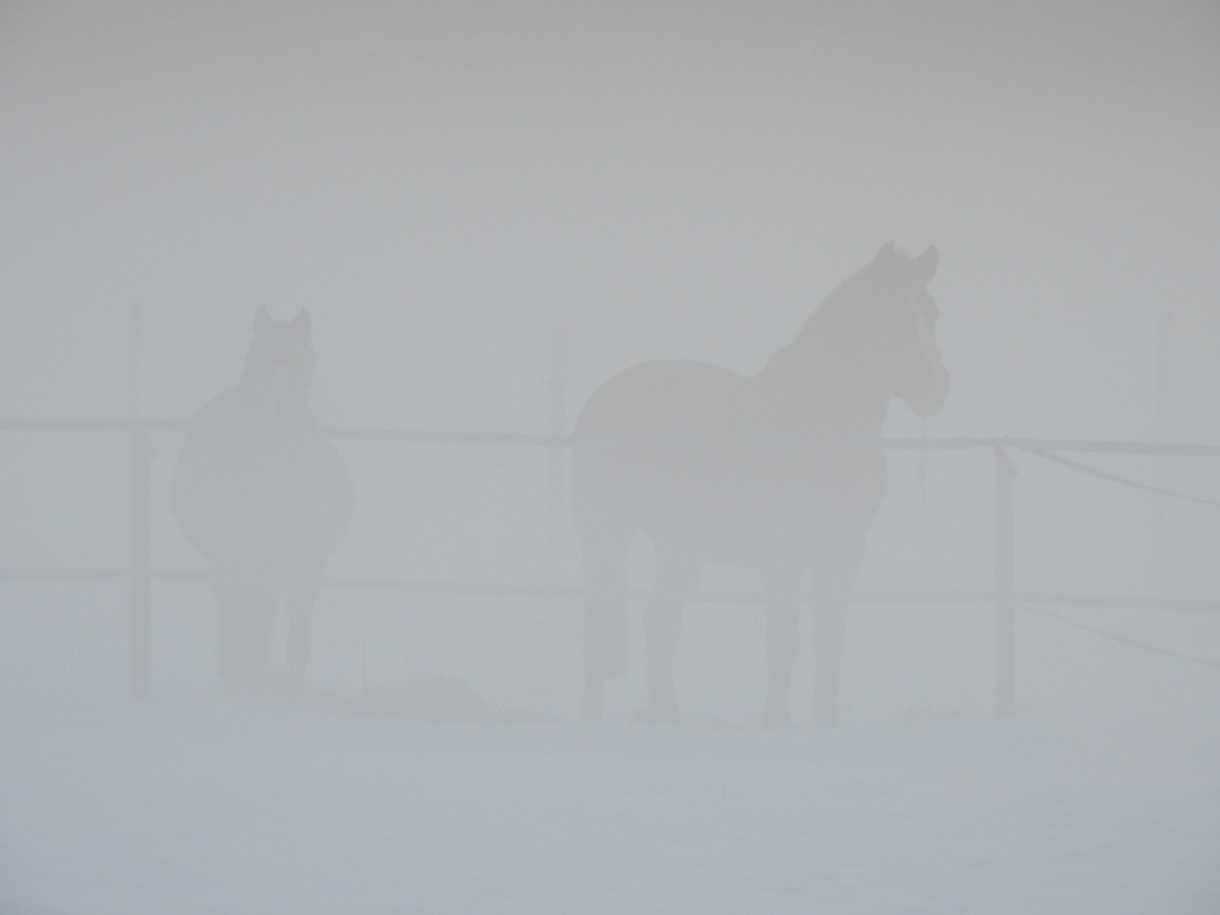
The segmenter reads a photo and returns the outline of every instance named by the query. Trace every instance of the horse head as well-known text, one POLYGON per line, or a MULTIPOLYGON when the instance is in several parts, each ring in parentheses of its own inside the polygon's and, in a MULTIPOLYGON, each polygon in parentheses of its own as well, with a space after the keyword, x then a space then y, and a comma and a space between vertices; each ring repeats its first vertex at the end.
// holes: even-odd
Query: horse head
POLYGON ((248 391, 269 400, 277 407, 303 404, 312 378, 314 363, 314 355, 310 341, 311 322, 308 312, 302 308, 292 320, 280 321, 273 319, 264 307, 260 307, 254 318, 254 340, 247 355, 242 377, 242 386, 248 391))
POLYGON ((878 252, 871 271, 878 280, 878 293, 871 301, 872 320, 889 389, 918 415, 929 416, 939 411, 947 397, 949 378, 936 338, 937 306, 925 287, 936 272, 938 256, 936 248, 930 245, 918 258, 897 252, 890 241, 878 252))

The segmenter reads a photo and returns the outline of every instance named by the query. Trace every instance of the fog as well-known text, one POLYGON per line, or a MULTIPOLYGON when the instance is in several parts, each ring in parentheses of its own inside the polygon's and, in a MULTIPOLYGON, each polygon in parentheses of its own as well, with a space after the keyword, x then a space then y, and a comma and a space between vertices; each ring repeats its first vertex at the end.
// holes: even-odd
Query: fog
MULTIPOLYGON (((1016 607, 1016 715, 996 719, 995 603, 990 599, 854 604, 838 677, 838 728, 818 728, 814 615, 803 609, 787 719, 769 717, 766 613, 755 602, 689 603, 672 665, 676 705, 656 720, 644 601, 627 602, 625 672, 607 680, 601 715, 588 716, 584 549, 573 519, 569 447, 506 436, 570 431, 603 384, 651 360, 690 360, 755 377, 889 241, 905 265, 934 250, 935 343, 951 381, 943 405, 921 417, 898 395, 871 434, 930 446, 888 452, 888 487, 868 528, 856 592, 990 592, 996 585, 995 449, 938 447, 942 438, 994 438, 1220 446, 1220 14, 1213 3, 262 3, 114 3, 0 2, 0 423, 0 733, 14 750, 0 766, 0 910, 17 912, 270 911, 1214 911, 1220 714, 1220 588, 1220 465, 1215 457, 1053 451, 1103 476, 1006 447, 1013 468, 1016 590, 1102 597, 1117 605, 1016 607), (132 437, 123 431, 36 431, 37 421, 188 420, 242 379, 262 313, 276 327, 308 315, 309 411, 322 429, 507 434, 474 444, 334 437, 352 486, 351 519, 324 566, 331 579, 445 583, 479 593, 322 587, 304 677, 279 679, 291 660, 280 618, 265 665, 274 685, 225 696, 216 596, 201 580, 209 559, 173 505, 182 429, 152 427, 150 698, 131 699, 131 580, 31 577, 29 570, 126 570, 132 563, 132 437), (265 856, 269 829, 312 834, 319 816, 334 830, 265 856), (553 359, 557 331, 567 343, 560 386, 553 359), (258 796, 259 818, 228 817, 258 796)), ((700 580, 705 591, 757 592, 761 561, 730 568, 709 560, 700 580)), ((662 552, 643 536, 630 542, 629 585, 647 591, 662 552)), ((707 469, 689 456, 652 504, 707 469)), ((638 418, 676 390, 661 385, 627 411, 638 418)), ((844 430, 767 427, 766 438, 844 430)))

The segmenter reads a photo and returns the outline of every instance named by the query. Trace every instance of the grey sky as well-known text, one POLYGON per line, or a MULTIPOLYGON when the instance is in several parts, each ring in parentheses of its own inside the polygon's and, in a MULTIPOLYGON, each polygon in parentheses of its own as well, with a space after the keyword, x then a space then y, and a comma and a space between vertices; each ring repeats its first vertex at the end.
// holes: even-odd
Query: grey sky
POLYGON ((1215 402, 1216 376, 1192 368, 1191 340, 1220 345, 1215 309, 1218 274, 1220 29, 1213 4, 1034 3, 474 4, 54 4, 7 2, 0 10, 0 118, 8 127, 0 158, 9 260, 0 291, 18 330, 4 341, 4 413, 107 415, 125 410, 126 309, 134 299, 147 309, 146 412, 181 417, 235 372, 243 341, 233 339, 258 304, 287 315, 302 304, 313 310, 320 342, 319 413, 333 421, 510 428, 545 422, 545 396, 538 388, 553 325, 573 327, 575 400, 621 366, 647 356, 692 355, 750 370, 792 335, 815 302, 890 237, 915 251, 933 240, 945 256, 935 290, 948 317, 942 332, 957 384, 938 426, 959 431, 1147 436, 1156 314, 1171 307, 1183 332, 1177 437, 1215 436, 1192 398, 1215 402))
MULTIPOLYGON (((1168 325, 1167 439, 1220 444, 1220 6, 1212 0, 1129 0, 392 2, 385 0, 0 0, 0 419, 106 419, 128 415, 130 313, 142 309, 141 414, 183 421, 237 383, 260 307, 281 321, 307 307, 317 362, 309 401, 320 424, 476 431, 547 431, 552 332, 570 330, 568 422, 606 380, 648 359, 689 359, 752 374, 795 336, 819 302, 890 240, 913 254, 937 247, 938 338, 951 382, 944 408, 924 421, 894 399, 882 434, 1153 439, 1159 328, 1168 325)), ((889 486, 869 531, 858 591, 977 591, 982 600, 854 607, 841 672, 844 731, 754 732, 767 699, 765 613, 759 605, 691 605, 673 670, 687 728, 630 727, 647 696, 643 650, 605 689, 607 728, 578 728, 585 618, 579 601, 326 588, 320 592, 303 705, 218 703, 217 599, 196 580, 151 582, 151 703, 131 702, 133 578, 0 580, 0 809, 0 907, 7 911, 308 909, 340 898, 348 908, 527 906, 531 911, 756 908, 883 910, 1214 910, 1219 715, 1217 615, 1177 609, 1070 608, 1068 618, 1153 648, 1117 644, 1023 608, 1016 611, 1016 720, 990 721, 996 698, 996 480, 992 449, 889 453, 889 486), (438 727, 421 721, 493 721, 510 727, 438 727)), ((567 450, 341 440, 335 445, 354 482, 353 526, 327 566, 332 576, 530 586, 549 580, 550 458, 567 450)), ((1215 600, 1220 591, 1220 510, 1117 487, 1014 450, 1016 589, 1215 600)), ((0 568, 127 568, 132 558, 132 438, 126 434, 0 432, 0 568)), ((309 528, 256 495, 323 488, 287 456, 309 433, 216 437, 211 443, 261 443, 275 463, 200 460, 240 483, 234 514, 309 528)), ((152 432, 152 569, 204 568, 171 515, 171 478, 184 436, 152 432)), ((1089 455, 1093 466, 1216 501, 1220 496, 1216 460, 1089 455)), ((819 639, 807 612, 791 688, 795 721, 810 722, 819 639)), ((302 403, 275 385, 231 399, 252 416, 302 403)), ((684 458, 640 504, 663 507, 700 462, 684 458)), ((576 535, 563 512, 562 584, 583 584, 576 535)), ((756 589, 759 576, 712 566, 701 581, 707 589, 756 589)), ((627 547, 633 583, 647 586, 655 559, 641 536, 627 547)), ((641 648, 643 613, 635 601, 624 617, 632 649, 641 648)), ((633 421, 666 398, 650 393, 620 408, 633 421)), ((723 419, 710 407, 681 401, 676 414, 723 419)), ((201 485, 191 505, 226 504, 201 485)), ((768 504, 801 505, 780 488, 768 504)), ((822 545, 845 540, 836 520, 822 545)))

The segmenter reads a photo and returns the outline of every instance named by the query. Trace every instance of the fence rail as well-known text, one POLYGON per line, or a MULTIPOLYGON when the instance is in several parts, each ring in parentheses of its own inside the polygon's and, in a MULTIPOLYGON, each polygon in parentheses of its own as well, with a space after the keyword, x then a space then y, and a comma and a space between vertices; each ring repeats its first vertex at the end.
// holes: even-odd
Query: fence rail
MULTIPOLYGON (((887 438, 863 441, 842 441, 838 444, 887 450, 942 451, 991 450, 995 460, 995 587, 991 590, 856 592, 854 604, 887 605, 940 603, 993 605, 995 609, 995 702, 998 715, 1013 714, 1016 690, 1015 609, 1022 605, 1094 608, 1128 608, 1220 612, 1220 601, 1085 594, 1026 592, 1016 588, 1013 470, 1007 452, 1139 455, 1220 458, 1220 445, 1000 437, 944 437, 940 438, 887 438)), ((152 433, 183 433, 189 424, 174 420, 134 419, 126 420, 0 420, 0 433, 124 433, 132 442, 131 504, 132 508, 131 565, 125 568, 0 568, 0 579, 51 581, 129 580, 132 588, 131 639, 131 691, 137 699, 148 696, 152 582, 206 582, 207 576, 202 572, 151 569, 151 467, 156 454, 147 437, 152 433)), ((334 440, 471 446, 476 445, 540 447, 556 451, 570 447, 574 437, 563 432, 563 396, 555 395, 550 433, 455 432, 376 428, 329 427, 322 430, 334 440)), ((475 597, 577 600, 585 594, 582 588, 558 585, 558 558, 551 558, 545 585, 432 581, 385 578, 328 577, 324 583, 327 588, 475 597)), ((750 591, 700 591, 694 600, 714 604, 750 604, 760 602, 761 593, 750 591)), ((833 446, 829 440, 792 439, 764 442, 764 447, 803 448, 833 446)), ((554 492, 549 513, 553 527, 561 523, 554 492)), ((562 348, 556 348, 556 390, 562 377, 562 348)), ((553 491, 563 483, 553 458, 551 475, 553 491)), ((553 534, 547 546, 557 557, 560 541, 553 534)), ((633 590, 629 596, 638 599, 648 596, 645 590, 633 590)))
MULTIPOLYGON (((953 451, 1002 448, 1031 452, 1078 453, 1220 458, 1220 444, 1135 442, 1119 440, 1093 440, 992 436, 958 436, 954 437, 888 437, 872 439, 822 439, 800 438, 763 440, 764 444, 780 447, 806 448, 826 444, 844 444, 852 447, 903 450, 953 451)), ((502 446, 569 447, 575 437, 569 433, 526 433, 399 429, 395 428, 328 426, 320 430, 335 441, 384 441, 410 443, 502 446)), ((155 419, 116 420, 0 420, 0 432, 185 432, 190 424, 186 421, 155 419)))
MULTIPOLYGON (((578 586, 535 585, 503 582, 475 582, 343 576, 329 576, 323 579, 323 588, 338 590, 377 591, 491 598, 578 600, 585 596, 585 590, 578 586)), ((1089 609, 1121 609, 1220 612, 1220 600, 1013 590, 1012 595, 1016 605, 1040 605, 1089 609)), ((995 602, 996 591, 981 589, 949 589, 944 590, 886 591, 855 591, 850 599, 852 604, 866 606, 909 604, 985 604, 995 602)), ((129 579, 132 573, 130 568, 0 567, 0 579, 36 581, 115 581, 129 579)), ((758 590, 698 590, 692 596, 692 602, 715 605, 750 605, 760 603, 765 594, 758 590)), ((148 573, 150 582, 200 584, 209 580, 208 572, 196 570, 153 570, 148 573)), ((649 589, 637 588, 626 591, 629 600, 645 600, 652 594, 649 589)))

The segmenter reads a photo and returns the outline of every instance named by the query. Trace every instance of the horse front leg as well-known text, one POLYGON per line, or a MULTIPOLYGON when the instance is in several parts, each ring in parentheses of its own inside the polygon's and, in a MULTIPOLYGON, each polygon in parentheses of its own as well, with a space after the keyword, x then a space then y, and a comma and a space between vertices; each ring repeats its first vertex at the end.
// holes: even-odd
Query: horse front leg
POLYGON ((584 689, 581 704, 581 718, 585 721, 601 720, 605 712, 605 681, 626 671, 627 633, 626 601, 627 593, 627 556, 630 540, 625 536, 586 539, 584 547, 584 574, 586 593, 584 628, 584 689))
POLYGON ((321 583, 311 582, 292 587, 289 591, 286 606, 288 621, 288 633, 286 651, 292 690, 298 695, 304 692, 307 680, 308 662, 310 650, 310 633, 314 611, 321 583))
POLYGON ((213 570, 210 581, 217 607, 215 647, 217 666, 222 685, 222 694, 229 699, 245 694, 250 689, 244 668, 245 658, 242 647, 246 640, 246 626, 250 609, 243 596, 238 579, 230 573, 213 570))
POLYGON ((814 605, 814 649, 813 720, 816 727, 834 727, 839 721, 840 668, 844 651, 850 599, 863 556, 863 543, 849 545, 845 544, 825 557, 826 562, 821 570, 818 592, 814 605))
POLYGON ((225 697, 244 698, 257 693, 265 684, 267 658, 274 613, 274 591, 263 577, 253 573, 225 569, 213 572, 211 584, 218 603, 218 659, 225 697))
POLYGON ((839 707, 840 668, 844 648, 847 625, 848 609, 845 601, 832 601, 827 600, 819 603, 814 610, 814 641, 813 721, 816 727, 834 727, 839 723, 839 707))
POLYGON ((685 556, 668 554, 658 551, 658 562, 655 589, 645 616, 645 631, 647 643, 647 677, 650 717, 665 721, 677 721, 679 716, 673 672, 673 662, 680 636, 683 610, 698 583, 701 564, 685 556))
POLYGON ((791 673, 799 651, 799 616, 800 588, 803 570, 797 563, 763 567, 761 577, 766 600, 767 626, 766 630, 767 690, 764 718, 768 726, 783 726, 789 722, 789 709, 791 673))

